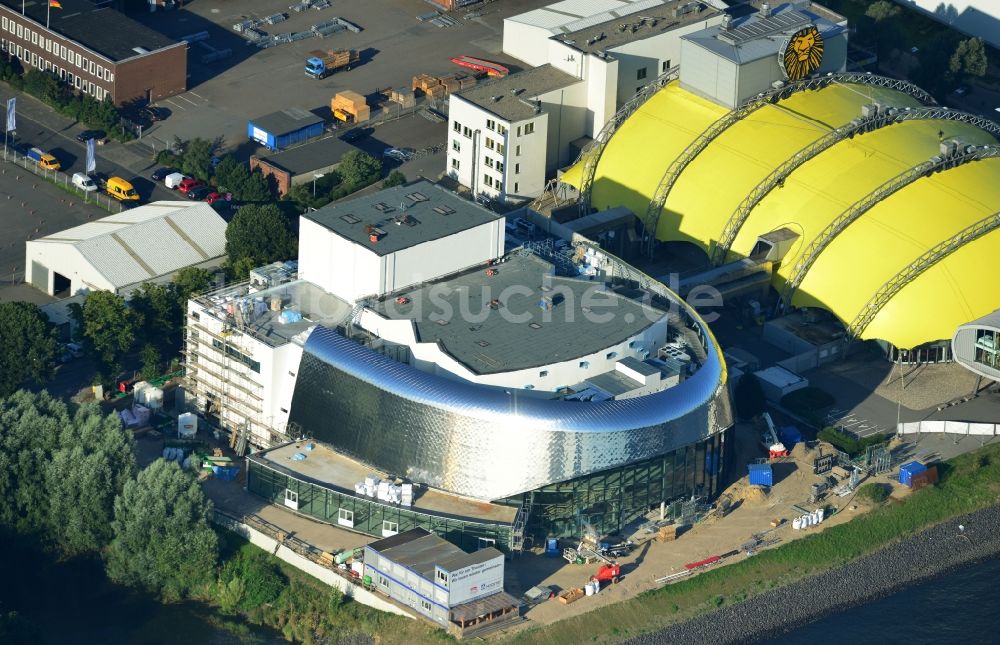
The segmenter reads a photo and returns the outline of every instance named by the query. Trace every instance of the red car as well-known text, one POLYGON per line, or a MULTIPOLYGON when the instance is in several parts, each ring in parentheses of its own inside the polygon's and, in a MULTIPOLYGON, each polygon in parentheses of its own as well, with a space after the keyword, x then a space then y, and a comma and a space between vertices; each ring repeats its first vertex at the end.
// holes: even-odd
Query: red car
POLYGON ((213 204, 219 201, 231 201, 231 193, 226 193, 224 194, 213 191, 207 195, 203 200, 210 204, 213 204))
POLYGON ((199 180, 192 178, 186 178, 180 182, 180 183, 177 187, 179 191, 185 194, 189 193, 194 188, 201 185, 201 183, 199 180))

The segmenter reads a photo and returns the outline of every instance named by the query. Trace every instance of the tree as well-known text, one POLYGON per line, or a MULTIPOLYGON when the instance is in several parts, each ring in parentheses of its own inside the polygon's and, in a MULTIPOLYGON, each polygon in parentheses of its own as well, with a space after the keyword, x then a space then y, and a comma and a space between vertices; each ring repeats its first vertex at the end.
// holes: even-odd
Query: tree
POLYGON ((175 290, 177 298, 180 301, 182 309, 182 317, 187 303, 192 295, 199 294, 207 290, 212 285, 213 274, 208 269, 193 267, 186 267, 177 272, 173 279, 173 286, 175 290))
POLYGON ((242 195, 250 176, 250 172, 246 164, 241 163, 233 155, 224 155, 215 170, 215 177, 217 186, 221 192, 230 192, 240 200, 242 195))
POLYGON ((392 170, 383 182, 383 188, 388 188, 406 184, 407 180, 404 174, 398 170, 392 170))
POLYGON ((35 645, 43 641, 41 632, 37 626, 14 611, 8 612, 0 611, 0 642, 10 645, 35 645))
POLYGON ((275 188, 270 178, 264 176, 262 172, 258 169, 250 174, 241 194, 237 196, 240 201, 253 203, 269 201, 273 199, 275 194, 275 188))
POLYGON ((141 317, 126 305, 124 298, 108 291, 97 291, 88 295, 82 307, 78 309, 86 345, 97 355, 103 373, 109 377, 109 371, 116 371, 120 366, 120 360, 132 346, 135 340, 137 331, 141 323, 141 317))
POLYGON ((181 171, 186 174, 207 183, 212 174, 213 169, 211 161, 217 144, 200 138, 196 138, 183 143, 181 155, 181 171))
POLYGON ((40 384, 47 382, 53 375, 59 350, 56 331, 36 305, 24 302, 0 302, 0 376, 0 397, 11 394, 21 385, 30 380, 40 384))
POLYGON ((111 541, 114 499, 123 491, 126 482, 132 480, 136 471, 133 435, 122 426, 116 414, 102 415, 96 403, 78 408, 71 423, 64 428, 58 441, 59 445, 46 469, 49 531, 63 552, 72 555, 100 550, 111 541))
POLYGON ((380 160, 369 154, 358 150, 353 150, 343 155, 336 169, 344 184, 356 190, 377 181, 381 174, 382 164, 380 160))
POLYGON ((274 261, 288 259, 296 254, 296 240, 287 220, 274 203, 263 205, 246 205, 241 208, 226 229, 226 250, 230 265, 235 270, 238 266, 237 277, 245 277, 246 273, 243 269, 248 266, 252 267, 260 266, 274 261))
POLYGON ((59 445, 59 438, 64 428, 72 424, 66 405, 46 392, 35 394, 22 390, 0 400, 0 500, 0 525, 9 527, 22 534, 33 534, 42 532, 47 528, 49 519, 49 497, 46 493, 46 467, 59 445))
POLYGON ((171 285, 144 283, 139 289, 132 293, 129 303, 132 309, 140 318, 142 322, 142 337, 148 342, 160 347, 169 346, 175 338, 179 338, 183 317, 182 312, 178 304, 177 293, 171 285))
POLYGON ((988 65, 988 61, 983 41, 978 38, 969 38, 959 42, 949 61, 949 72, 955 76, 959 75, 981 77, 985 75, 988 65))
POLYGON ((162 358, 160 352, 154 344, 150 343, 144 344, 139 353, 139 358, 142 365, 142 377, 148 380, 153 379, 160 375, 160 365, 162 358))
POLYGON ((109 577, 116 582, 140 587, 157 592, 168 598, 175 599, 183 597, 196 587, 210 580, 218 555, 218 536, 208 524, 212 506, 194 476, 180 469, 176 463, 159 459, 126 483, 122 492, 114 501, 113 539, 106 553, 106 567, 109 577))
POLYGON ((870 5, 866 10, 865 15, 878 23, 891 18, 898 16, 902 9, 894 3, 887 0, 878 0, 870 5))
POLYGON ((763 413, 766 409, 766 399, 759 381, 753 374, 745 374, 740 379, 736 386, 734 393, 734 402, 739 418, 748 419, 763 413))

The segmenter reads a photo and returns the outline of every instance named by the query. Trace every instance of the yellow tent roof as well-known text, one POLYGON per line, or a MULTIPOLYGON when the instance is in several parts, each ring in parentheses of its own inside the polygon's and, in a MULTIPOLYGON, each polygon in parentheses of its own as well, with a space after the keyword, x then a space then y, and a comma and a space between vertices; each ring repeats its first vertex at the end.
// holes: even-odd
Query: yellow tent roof
MULTIPOLYGON (((794 306, 824 307, 849 325, 881 286, 909 266, 927 250, 988 215, 1000 211, 1000 159, 973 162, 919 179, 876 204, 829 242, 806 273, 793 299, 794 306)), ((822 89, 797 92, 777 103, 764 106, 727 128, 684 168, 669 195, 656 231, 657 239, 691 241, 706 250, 717 240, 738 205, 756 186, 797 151, 860 115, 862 106, 875 102, 903 108, 917 106, 919 102, 903 92, 863 85, 831 84, 822 89)), ((732 258, 748 254, 759 236, 784 226, 800 236, 775 273, 775 287, 782 288, 804 248, 844 211, 890 179, 940 153, 940 139, 956 138, 968 145, 996 144, 994 136, 970 124, 936 119, 903 121, 835 143, 798 167, 751 210, 731 246, 732 258)), ((602 153, 595 174, 590 203, 596 208, 625 205, 642 219, 667 167, 711 124, 725 115, 725 109, 683 90, 675 83, 664 88, 636 111, 616 132, 602 153)), ((993 232, 948 255, 897 293, 863 331, 862 337, 884 339, 903 349, 950 337, 958 325, 1000 308, 1000 292, 982 289, 979 271, 1000 254, 1000 232, 993 232)), ((582 162, 565 173, 563 181, 579 187, 582 177, 582 162)))

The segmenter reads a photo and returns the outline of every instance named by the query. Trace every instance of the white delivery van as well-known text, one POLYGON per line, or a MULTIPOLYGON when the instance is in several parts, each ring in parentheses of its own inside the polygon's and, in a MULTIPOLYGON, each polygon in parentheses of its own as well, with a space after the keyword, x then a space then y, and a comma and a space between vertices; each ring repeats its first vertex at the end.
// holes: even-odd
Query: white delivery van
POLYGON ((86 192, 93 192, 98 190, 98 187, 94 180, 86 174, 82 173, 74 173, 72 177, 72 185, 86 192))
POLYGON ((181 173, 173 173, 165 177, 164 182, 166 188, 171 189, 176 189, 183 180, 187 178, 187 176, 181 173))

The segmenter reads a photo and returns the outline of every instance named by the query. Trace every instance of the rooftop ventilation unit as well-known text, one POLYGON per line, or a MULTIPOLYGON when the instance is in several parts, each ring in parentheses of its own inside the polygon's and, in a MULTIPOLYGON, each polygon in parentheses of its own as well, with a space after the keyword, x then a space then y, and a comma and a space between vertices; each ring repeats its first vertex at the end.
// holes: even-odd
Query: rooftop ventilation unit
POLYGON ((501 95, 495 95, 491 97, 491 99, 493 102, 497 102, 501 100, 504 97, 501 95))
POLYGON ((759 16, 766 18, 771 16, 772 12, 770 5, 767 3, 763 3, 759 10, 759 16))
POLYGON ((351 214, 344 214, 340 216, 341 220, 351 225, 359 223, 361 220, 351 214))
POLYGON ((443 206, 436 206, 433 210, 441 215, 449 215, 455 213, 454 209, 449 208, 451 207, 441 205, 443 206))
POLYGON ((406 195, 407 198, 414 202, 420 202, 429 201, 428 197, 419 192, 414 192, 406 195))

